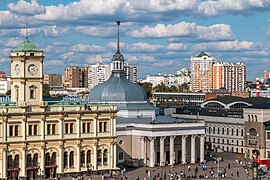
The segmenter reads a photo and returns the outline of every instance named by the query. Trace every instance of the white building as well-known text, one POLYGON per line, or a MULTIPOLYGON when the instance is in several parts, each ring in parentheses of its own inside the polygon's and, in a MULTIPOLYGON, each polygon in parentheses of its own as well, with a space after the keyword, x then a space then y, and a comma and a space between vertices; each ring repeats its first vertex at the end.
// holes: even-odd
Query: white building
POLYGON ((124 71, 126 75, 126 78, 130 81, 134 83, 137 83, 137 67, 138 66, 134 65, 125 64, 124 67, 124 71))
POLYGON ((11 87, 9 86, 11 85, 10 82, 11 81, 10 78, 5 78, 7 79, 1 79, 0 82, 0 94, 2 94, 2 95, 6 94, 7 91, 10 90, 11 87))
POLYGON ((174 86, 182 85, 184 83, 189 83, 190 81, 190 76, 180 76, 172 74, 159 74, 157 75, 147 75, 146 80, 142 81, 145 82, 147 82, 152 84, 153 88, 154 87, 162 83, 167 86, 169 86, 176 85, 174 86))
POLYGON ((94 65, 89 65, 88 70, 88 88, 91 89, 98 84, 104 82, 110 77, 111 73, 110 65, 106 64, 100 64, 98 63, 94 65))

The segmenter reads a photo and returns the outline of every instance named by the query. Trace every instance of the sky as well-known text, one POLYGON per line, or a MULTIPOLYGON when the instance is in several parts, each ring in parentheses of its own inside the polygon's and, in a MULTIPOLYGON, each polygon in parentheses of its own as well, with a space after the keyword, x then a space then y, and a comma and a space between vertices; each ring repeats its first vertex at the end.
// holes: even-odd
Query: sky
POLYGON ((153 75, 160 73, 172 74, 181 69, 190 67, 190 57, 204 51, 215 58, 217 62, 242 62, 247 64, 247 79, 252 80, 256 77, 262 77, 265 70, 270 70, 270 0, 75 0, 0 0, 0 71, 10 72, 10 64, 9 55, 11 50, 15 50, 19 43, 25 39, 27 23, 30 41, 45 53, 44 68, 44 73, 63 73, 66 66, 85 66, 98 63, 109 64, 116 50, 117 28, 115 21, 119 20, 122 22, 120 28, 120 49, 125 58, 126 63, 137 65, 139 79, 149 74, 153 75))

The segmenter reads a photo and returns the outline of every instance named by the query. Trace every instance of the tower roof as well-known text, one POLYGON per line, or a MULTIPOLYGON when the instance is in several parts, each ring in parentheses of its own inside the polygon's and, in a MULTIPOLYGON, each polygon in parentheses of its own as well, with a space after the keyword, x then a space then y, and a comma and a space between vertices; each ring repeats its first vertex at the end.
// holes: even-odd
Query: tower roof
POLYGON ((206 53, 203 51, 197 55, 195 56, 197 57, 201 57, 205 56, 212 57, 210 56, 206 53))
POLYGON ((19 45, 16 49, 15 51, 38 51, 38 50, 35 44, 31 43, 27 35, 25 39, 22 43, 19 44, 19 45))

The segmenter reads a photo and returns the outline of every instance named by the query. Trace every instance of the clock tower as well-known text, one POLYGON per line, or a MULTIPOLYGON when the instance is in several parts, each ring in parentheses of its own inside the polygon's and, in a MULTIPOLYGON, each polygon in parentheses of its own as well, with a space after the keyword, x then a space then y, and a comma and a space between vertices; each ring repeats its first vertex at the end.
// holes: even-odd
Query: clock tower
POLYGON ((16 104, 21 106, 36 105, 42 105, 43 97, 43 62, 44 56, 43 51, 39 51, 35 45, 30 42, 27 35, 25 39, 22 43, 20 43, 16 50, 12 51, 10 55, 11 67, 11 102, 16 102, 16 104))

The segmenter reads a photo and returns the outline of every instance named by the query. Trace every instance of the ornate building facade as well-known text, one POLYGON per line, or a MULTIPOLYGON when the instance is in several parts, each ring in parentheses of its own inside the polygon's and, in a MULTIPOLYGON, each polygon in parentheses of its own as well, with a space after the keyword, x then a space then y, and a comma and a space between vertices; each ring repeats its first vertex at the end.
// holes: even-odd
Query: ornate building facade
POLYGON ((78 174, 89 171, 109 170, 116 169, 116 106, 110 105, 89 106, 85 104, 59 103, 53 104, 43 101, 42 87, 43 63, 44 55, 42 51, 37 50, 36 46, 29 41, 28 37, 23 41, 16 50, 11 52, 11 99, 12 103, 0 106, 0 179, 4 179, 9 178, 13 179, 17 178, 26 179, 38 179, 38 177, 53 178, 70 174, 78 174))

